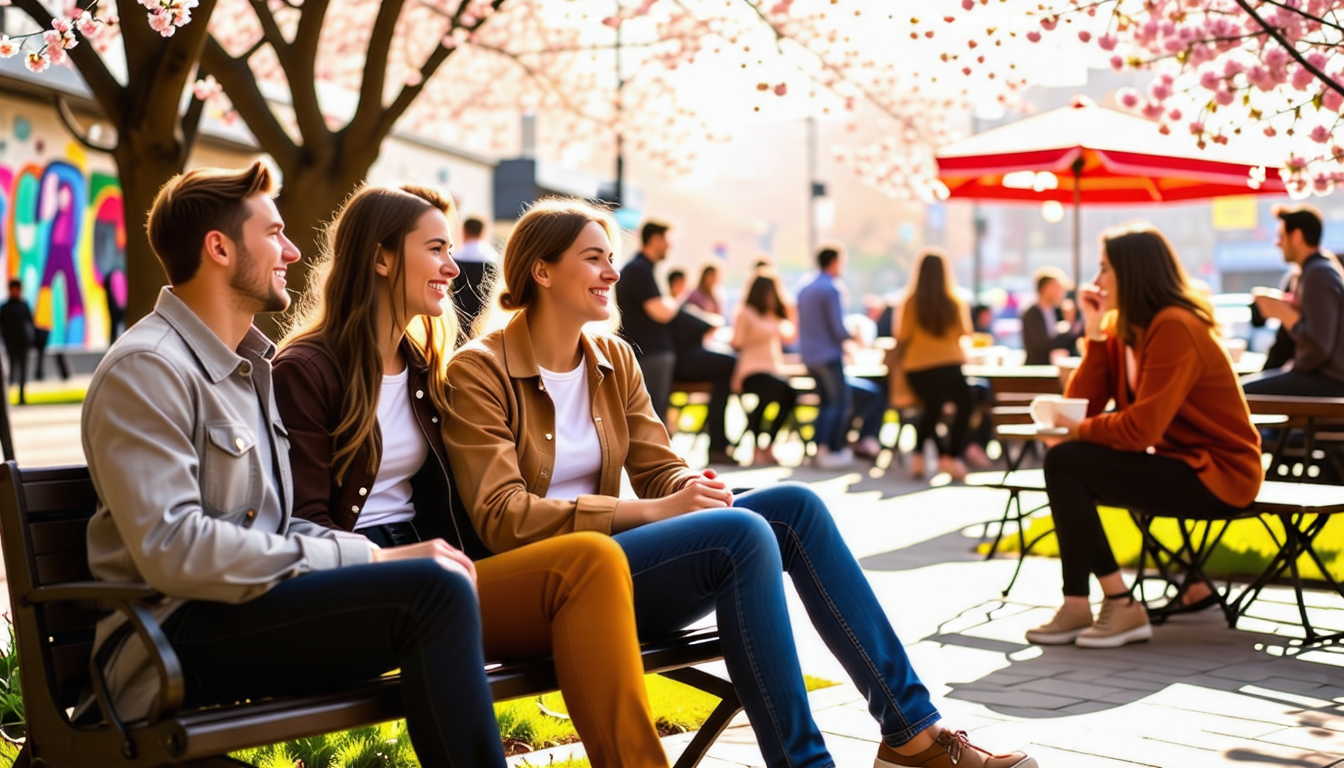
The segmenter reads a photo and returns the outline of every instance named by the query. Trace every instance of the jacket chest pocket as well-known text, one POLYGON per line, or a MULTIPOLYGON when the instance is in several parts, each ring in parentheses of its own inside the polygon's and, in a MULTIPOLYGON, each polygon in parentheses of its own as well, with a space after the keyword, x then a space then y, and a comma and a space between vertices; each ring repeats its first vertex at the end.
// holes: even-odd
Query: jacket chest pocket
POLYGON ((201 477, 202 499, 204 507, 218 515, 229 515, 241 512, 251 503, 255 509, 254 493, 260 486, 261 470, 255 433, 240 424, 229 422, 216 422, 206 425, 207 446, 202 458, 201 477))

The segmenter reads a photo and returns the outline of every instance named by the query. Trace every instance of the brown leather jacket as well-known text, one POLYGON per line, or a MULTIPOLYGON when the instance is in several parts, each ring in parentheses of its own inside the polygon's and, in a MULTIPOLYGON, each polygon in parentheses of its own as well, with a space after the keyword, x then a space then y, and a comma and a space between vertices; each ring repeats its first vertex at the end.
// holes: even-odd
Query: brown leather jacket
MULTIPOLYGON (((331 528, 354 531, 376 474, 368 471, 368 449, 359 450, 340 484, 335 481, 332 434, 343 416, 344 376, 333 359, 315 343, 301 340, 278 353, 273 364, 275 393, 282 420, 291 434, 290 457, 294 482, 294 515, 331 528)), ((409 370, 408 383, 417 422, 431 450, 422 468, 412 477, 412 503, 417 511, 414 522, 421 539, 442 538, 473 556, 486 554, 473 534, 458 522, 451 513, 452 483, 439 427, 444 418, 435 409, 428 387, 428 365, 411 344, 403 341, 401 349, 409 370)), ((374 435, 380 444, 384 437, 379 429, 374 435)))
POLYGON ((639 366, 628 344, 612 337, 583 334, 582 343, 591 397, 592 415, 603 454, 598 494, 580 496, 574 501, 546 498, 556 458, 554 406, 540 377, 525 313, 518 313, 505 328, 479 338, 458 350, 448 365, 449 413, 443 424, 443 439, 456 477, 471 479, 458 489, 476 532, 486 547, 497 553, 571 531, 592 530, 610 534, 624 466, 638 497, 657 498, 673 493, 696 474, 671 450, 666 430, 651 406, 639 366))

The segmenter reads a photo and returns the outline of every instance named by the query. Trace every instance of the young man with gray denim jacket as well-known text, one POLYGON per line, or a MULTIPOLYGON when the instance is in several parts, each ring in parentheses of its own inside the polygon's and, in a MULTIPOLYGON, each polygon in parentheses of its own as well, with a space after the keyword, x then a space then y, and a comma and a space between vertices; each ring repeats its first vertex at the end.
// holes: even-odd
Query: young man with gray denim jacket
MULTIPOLYGON (((381 550, 360 535, 334 531, 291 516, 292 490, 286 433, 275 408, 270 361, 276 347, 252 325, 253 315, 287 308, 285 269, 299 258, 271 197, 271 175, 260 162, 245 170, 199 169, 172 179, 159 193, 147 219, 148 238, 170 279, 152 313, 120 337, 100 364, 88 391, 82 418, 83 446, 100 503, 86 533, 92 575, 112 582, 146 582, 165 596, 145 606, 163 628, 183 666, 187 706, 204 706, 271 696, 321 693, 402 669, 404 707, 413 744, 423 765, 505 765, 484 670, 472 562, 440 539, 381 550)), ((150 711, 159 681, 145 650, 133 633, 112 655, 104 671, 121 719, 141 719, 150 711)), ((95 647, 100 647, 124 620, 112 615, 99 624, 95 647)))

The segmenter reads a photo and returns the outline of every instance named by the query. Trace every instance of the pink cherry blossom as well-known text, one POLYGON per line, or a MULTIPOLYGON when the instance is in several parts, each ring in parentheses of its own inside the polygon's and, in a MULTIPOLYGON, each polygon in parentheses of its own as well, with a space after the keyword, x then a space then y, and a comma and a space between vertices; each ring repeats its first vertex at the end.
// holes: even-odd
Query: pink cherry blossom
POLYGON ((1041 33, 1036 30, 1032 30, 1026 33, 1026 38, 1031 42, 1035 43, 1039 42, 1042 38, 1041 33))
POLYGON ((49 67, 51 62, 48 56, 39 52, 30 51, 25 58, 25 66, 31 71, 35 73, 40 73, 44 71, 49 67))
POLYGON ((1115 55, 1110 58, 1109 63, 1112 68, 1117 71, 1124 69, 1125 65, 1125 59, 1119 55, 1115 55))
POLYGON ((1332 88, 1325 88, 1321 94, 1321 102, 1323 108, 1332 112, 1338 113, 1344 105, 1344 95, 1342 95, 1336 90, 1332 88))
POLYGON ((1123 106, 1128 109, 1134 109, 1138 107, 1141 102, 1141 97, 1135 89, 1127 87, 1121 89, 1116 92, 1116 100, 1123 106))
POLYGON ((20 48, 20 44, 12 40, 7 36, 0 36, 0 57, 5 58, 11 58, 19 52, 20 48))
POLYGON ((1081 42, 1086 43, 1090 41, 1092 37, 1092 33, 1086 30, 1082 30, 1078 32, 1078 37, 1081 42))
POLYGON ((1119 40, 1112 34, 1107 33, 1098 38, 1098 46, 1105 51, 1110 51, 1114 50, 1119 40))
POLYGON ((1331 137, 1331 132, 1325 125, 1317 125, 1309 132, 1309 137, 1312 141, 1323 144, 1329 141, 1331 137))
POLYGON ((1188 127, 1190 131, 1193 135, 1202 135, 1205 131, 1205 124, 1201 121, 1196 120, 1191 122, 1188 127))

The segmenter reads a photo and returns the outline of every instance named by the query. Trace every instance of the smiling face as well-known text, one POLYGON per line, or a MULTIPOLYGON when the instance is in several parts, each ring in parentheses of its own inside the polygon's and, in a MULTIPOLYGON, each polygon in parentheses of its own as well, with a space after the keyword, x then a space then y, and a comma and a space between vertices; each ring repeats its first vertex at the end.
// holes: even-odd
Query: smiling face
MULTIPOLYGON (((451 256, 453 246, 448 219, 441 211, 431 208, 421 215, 415 228, 406 235, 402 246, 404 262, 402 273, 404 308, 407 320, 424 315, 437 317, 443 314, 450 281, 459 274, 459 268, 451 256)), ((397 256, 385 251, 378 272, 385 275, 384 266, 397 256)))
POLYGON ((541 293, 555 309, 568 316, 587 322, 604 321, 611 318, 612 287, 620 277, 614 266, 614 254, 606 231, 598 222, 589 221, 575 240, 555 263, 537 262, 532 274, 541 293))
POLYGON ((230 287, 247 310, 254 313, 283 311, 289 306, 290 298, 286 290, 286 273, 288 265, 300 259, 298 248, 283 234, 284 224, 272 199, 265 194, 253 196, 247 200, 248 216, 242 225, 240 239, 234 243, 236 255, 229 281, 230 287))

